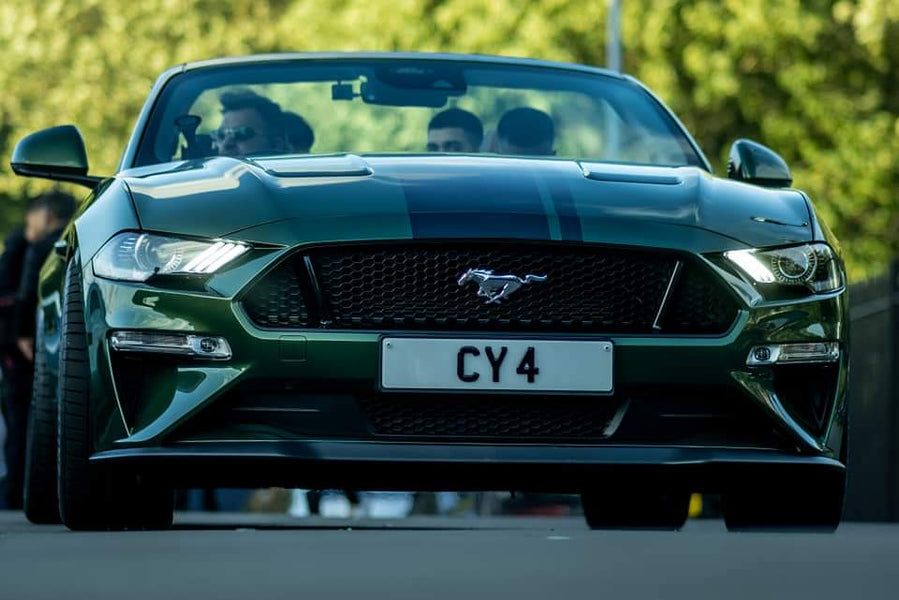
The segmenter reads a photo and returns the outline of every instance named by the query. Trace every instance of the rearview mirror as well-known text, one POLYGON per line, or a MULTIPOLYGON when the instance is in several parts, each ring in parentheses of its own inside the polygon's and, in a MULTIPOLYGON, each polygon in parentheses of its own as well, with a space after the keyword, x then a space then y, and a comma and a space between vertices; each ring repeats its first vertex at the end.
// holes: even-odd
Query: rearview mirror
POLYGON ((732 179, 766 187, 789 187, 792 182, 792 176, 789 168, 783 159, 773 151, 765 146, 747 139, 738 139, 731 146, 727 171, 727 176, 732 179))
POLYGON ((88 175, 88 163, 83 140, 77 128, 71 125, 64 125, 46 129, 30 134, 18 142, 12 154, 11 163, 12 170, 18 175, 70 182, 94 188, 103 178, 88 175))
POLYGON ((365 103, 369 104, 389 106, 412 106, 419 107, 440 108, 446 105, 449 94, 443 90, 419 89, 404 89, 385 84, 376 79, 361 83, 360 96, 365 103))

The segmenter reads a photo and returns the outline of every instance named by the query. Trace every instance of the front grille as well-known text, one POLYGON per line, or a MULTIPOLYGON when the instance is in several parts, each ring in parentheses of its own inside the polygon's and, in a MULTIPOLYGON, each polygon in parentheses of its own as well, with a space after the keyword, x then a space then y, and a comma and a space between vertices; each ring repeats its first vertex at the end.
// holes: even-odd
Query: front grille
POLYGON ((276 328, 296 328, 310 326, 310 315, 302 294, 299 273, 293 261, 284 261, 254 285, 251 292, 244 300, 244 306, 248 314, 257 325, 276 328))
POLYGON ((662 322, 662 331, 668 333, 691 334, 713 334, 726 332, 736 316, 737 307, 729 294, 722 288, 722 284, 696 265, 688 264, 682 271, 677 281, 677 285, 664 314, 662 322))
POLYGON ((723 285, 699 265, 686 261, 660 321, 656 321, 676 262, 685 260, 671 253, 602 247, 541 244, 409 244, 384 246, 364 245, 320 248, 293 255, 254 286, 243 301, 247 313, 258 326, 281 328, 326 327, 335 329, 504 331, 613 334, 618 333, 653 333, 720 334, 729 329, 738 309, 723 285), (490 269, 497 274, 546 275, 546 281, 528 283, 500 302, 488 303, 478 295, 475 281, 459 286, 459 277, 469 269, 490 269))
POLYGON ((467 396, 412 396, 403 397, 372 396, 360 398, 361 408, 375 434, 383 436, 442 437, 508 439, 603 439, 613 432, 612 422, 621 402, 606 399, 562 397, 540 398, 516 396, 487 398, 467 396))

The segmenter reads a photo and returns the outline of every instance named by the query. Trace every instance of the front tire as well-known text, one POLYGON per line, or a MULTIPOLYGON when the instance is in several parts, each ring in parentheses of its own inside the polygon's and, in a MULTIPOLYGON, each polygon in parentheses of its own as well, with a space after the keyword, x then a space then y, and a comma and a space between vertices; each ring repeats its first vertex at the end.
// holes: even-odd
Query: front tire
POLYGON ((813 472, 796 471, 776 478, 768 477, 751 478, 733 486, 722 495, 722 507, 727 528, 731 531, 808 531, 833 532, 840 523, 846 480, 845 472, 834 470, 813 472))
POLYGON ((92 447, 90 408, 90 371, 80 269, 74 259, 68 266, 66 275, 61 336, 58 415, 58 447, 57 474, 60 516, 67 527, 76 530, 129 529, 165 528, 171 526, 173 513, 173 496, 171 488, 150 478, 130 472, 101 469, 89 464, 92 447))
POLYGON ((28 421, 28 427, 26 447, 26 462, 24 482, 24 512, 29 521, 36 524, 57 524, 61 522, 58 505, 56 464, 57 456, 57 411, 54 385, 47 370, 46 359, 39 334, 35 350, 34 383, 28 421))

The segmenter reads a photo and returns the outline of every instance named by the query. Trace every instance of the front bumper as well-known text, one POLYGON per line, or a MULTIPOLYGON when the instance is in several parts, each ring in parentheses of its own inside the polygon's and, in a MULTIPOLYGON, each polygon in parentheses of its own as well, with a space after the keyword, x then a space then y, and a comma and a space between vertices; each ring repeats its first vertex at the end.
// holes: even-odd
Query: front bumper
POLYGON ((806 472, 845 472, 845 467, 837 460, 820 456, 804 456, 783 452, 746 449, 708 448, 480 445, 320 441, 277 441, 234 442, 184 443, 165 446, 107 450, 93 455, 92 464, 114 467, 136 468, 159 475, 175 485, 254 487, 271 485, 322 489, 415 490, 419 491, 512 489, 528 492, 578 493, 624 480, 667 480, 695 491, 719 491, 758 475, 761 469, 767 478, 788 476, 798 468, 806 472))
MULTIPOLYGON (((407 464, 456 464, 448 455, 464 456, 475 446, 486 453, 458 466, 461 474, 473 464, 516 464, 516 451, 553 458, 550 462, 521 462, 528 466, 547 465, 548 470, 584 462, 585 470, 614 465, 683 463, 681 457, 691 455, 714 472, 720 464, 785 460, 838 459, 842 454, 847 370, 844 293, 789 302, 745 302, 731 330, 723 336, 680 336, 615 335, 615 397, 594 398, 595 403, 628 402, 619 433, 603 439, 511 439, 501 440, 455 439, 401 439, 373 432, 366 420, 341 409, 377 391, 380 331, 264 330, 253 325, 233 297, 272 257, 257 257, 221 275, 205 293, 112 282, 92 277, 86 269, 86 313, 94 376, 91 398, 97 461, 180 461, 196 454, 197 460, 225 464, 228 460, 368 464, 331 450, 365 448, 364 456, 383 456, 377 464, 392 468, 407 464), (129 362, 109 348, 111 330, 187 331, 225 337, 234 351, 231 361, 217 362, 145 358, 129 362), (315 404, 300 425, 287 427, 280 416, 219 427, 211 415, 239 394, 242 402, 256 390, 280 387, 281 400, 294 393, 315 404), (839 341, 844 349, 838 364, 797 372, 778 367, 748 368, 745 361, 751 348, 760 344, 839 341), (644 399, 659 406, 655 421, 630 423, 630 431, 643 430, 646 435, 621 436, 644 399), (710 407, 719 407, 728 419, 747 426, 739 430, 719 428, 718 414, 699 414, 710 407), (673 412, 669 409, 701 395, 701 410, 673 412), (687 417, 693 418, 691 433, 670 435, 687 417), (717 435, 696 435, 702 425, 717 435), (752 427, 760 435, 746 437, 743 430, 752 427), (343 429, 334 422, 345 418, 350 425, 343 429)), ((363 487, 373 487, 387 475, 382 474, 363 487)))

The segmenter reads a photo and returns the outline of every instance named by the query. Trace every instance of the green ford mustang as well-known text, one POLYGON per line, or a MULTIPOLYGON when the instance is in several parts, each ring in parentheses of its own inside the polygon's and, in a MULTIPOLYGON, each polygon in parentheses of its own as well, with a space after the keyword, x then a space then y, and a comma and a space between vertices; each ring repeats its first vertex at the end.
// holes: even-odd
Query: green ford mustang
POLYGON ((691 492, 721 493, 727 527, 837 527, 845 484, 848 362, 845 280, 837 243, 776 153, 745 139, 734 142, 727 178, 716 178, 701 150, 673 114, 638 81, 599 69, 531 60, 426 54, 322 54, 265 56, 191 63, 166 71, 151 92, 115 176, 89 176, 83 141, 74 126, 57 127, 32 134, 18 143, 11 162, 19 175, 82 183, 93 190, 42 270, 26 500, 32 522, 61 521, 73 529, 166 527, 172 520, 172 489, 181 486, 259 486, 399 490, 510 490, 580 493, 590 527, 681 527, 691 492))

